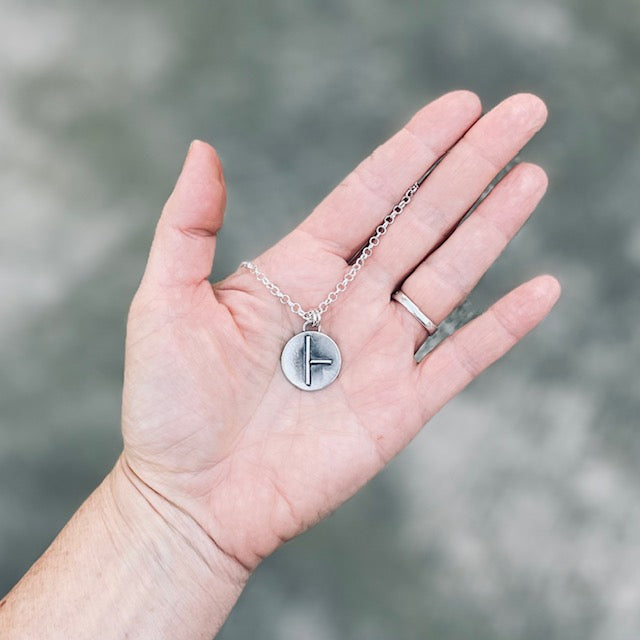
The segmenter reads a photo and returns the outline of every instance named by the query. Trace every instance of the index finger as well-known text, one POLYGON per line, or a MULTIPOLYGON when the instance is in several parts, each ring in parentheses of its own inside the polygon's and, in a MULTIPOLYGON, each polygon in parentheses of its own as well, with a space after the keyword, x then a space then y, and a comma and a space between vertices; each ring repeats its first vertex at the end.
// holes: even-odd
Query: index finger
POLYGON ((311 236, 332 253, 347 260, 360 248, 370 232, 402 195, 407 187, 416 180, 444 153, 456 143, 481 115, 481 102, 473 92, 461 90, 446 94, 427 105, 417 112, 405 126, 358 165, 316 208, 297 228, 311 236))

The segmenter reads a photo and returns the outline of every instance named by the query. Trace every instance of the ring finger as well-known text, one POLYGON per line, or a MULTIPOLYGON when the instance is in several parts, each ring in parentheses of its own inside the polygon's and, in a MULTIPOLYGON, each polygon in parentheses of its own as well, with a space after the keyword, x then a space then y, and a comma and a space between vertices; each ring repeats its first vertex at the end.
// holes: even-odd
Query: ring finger
MULTIPOLYGON (((428 256, 406 279, 401 286, 402 291, 436 324, 442 322, 466 297, 531 214, 546 190, 547 180, 545 172, 536 165, 522 163, 511 170, 480 205, 439 248, 428 256)), ((406 331, 413 335, 416 349, 427 337, 425 329, 403 306, 391 301, 406 331)))

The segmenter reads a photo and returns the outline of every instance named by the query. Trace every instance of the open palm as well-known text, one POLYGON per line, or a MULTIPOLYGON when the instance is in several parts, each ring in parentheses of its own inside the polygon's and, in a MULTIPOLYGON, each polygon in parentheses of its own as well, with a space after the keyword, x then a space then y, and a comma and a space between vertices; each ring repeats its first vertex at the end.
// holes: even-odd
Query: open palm
POLYGON ((306 529, 347 499, 401 450, 436 411, 543 318, 559 295, 556 280, 546 275, 519 287, 445 341, 418 365, 412 354, 427 335, 419 323, 389 295, 400 286, 433 321, 441 322, 466 296, 534 208, 547 186, 544 172, 534 165, 518 164, 468 219, 458 222, 499 170, 510 160, 545 121, 544 104, 532 95, 513 96, 480 119, 480 103, 472 93, 455 91, 424 107, 402 130, 372 154, 326 198, 301 225, 255 261, 266 274, 305 309, 315 307, 344 275, 348 261, 404 192, 441 154, 452 148, 390 229, 351 285, 323 317, 323 330, 336 340, 342 352, 342 370, 334 384, 310 394, 291 385, 280 370, 280 353, 285 342, 302 328, 301 320, 272 296, 247 270, 240 270, 213 286, 208 281, 225 203, 224 182, 218 158, 210 145, 193 143, 181 175, 160 219, 144 278, 132 304, 128 324, 123 414, 126 467, 134 476, 195 520, 223 551, 250 569, 284 541, 306 529))

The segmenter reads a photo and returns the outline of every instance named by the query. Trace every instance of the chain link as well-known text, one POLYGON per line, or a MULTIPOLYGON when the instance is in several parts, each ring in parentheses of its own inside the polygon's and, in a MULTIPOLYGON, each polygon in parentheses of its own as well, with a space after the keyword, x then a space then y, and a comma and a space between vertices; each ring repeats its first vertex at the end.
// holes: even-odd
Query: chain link
POLYGON ((318 306, 309 310, 304 310, 300 303, 295 302, 264 274, 253 262, 243 261, 239 266, 250 271, 265 288, 283 304, 289 307, 291 311, 305 321, 305 328, 308 323, 315 328, 319 328, 322 316, 332 304, 336 302, 340 294, 344 292, 362 268, 367 259, 372 255, 374 248, 379 245, 381 237, 385 235, 389 227, 408 205, 419 188, 420 183, 416 182, 407 190, 402 198, 383 219, 360 252, 358 257, 343 278, 318 306))

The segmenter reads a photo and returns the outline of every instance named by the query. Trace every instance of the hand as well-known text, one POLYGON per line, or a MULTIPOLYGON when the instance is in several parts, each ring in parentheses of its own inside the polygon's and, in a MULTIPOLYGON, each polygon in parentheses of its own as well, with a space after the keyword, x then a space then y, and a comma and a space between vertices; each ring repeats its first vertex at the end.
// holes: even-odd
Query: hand
POLYGON ((455 146, 417 193, 413 201, 392 226, 350 287, 323 317, 323 329, 336 340, 342 352, 342 370, 336 381, 322 391, 309 393, 293 388, 280 371, 280 353, 285 342, 301 329, 301 320, 264 289, 247 270, 240 270, 213 286, 208 282, 225 204, 225 185, 216 151, 202 141, 193 143, 176 186, 161 215, 143 280, 132 304, 128 322, 123 413, 124 452, 121 466, 132 480, 173 505, 200 526, 218 548, 250 571, 280 544, 308 528, 347 499, 383 467, 443 405, 543 319, 559 296, 559 284, 547 275, 520 286, 452 336, 417 365, 413 352, 427 335, 413 317, 389 296, 399 285, 437 324, 460 304, 535 207, 546 188, 545 172, 531 164, 519 164, 465 222, 448 235, 493 177, 545 122, 546 110, 540 99, 530 95, 512 96, 482 118, 478 98, 467 92, 453 92, 426 106, 404 128, 365 160, 293 231, 255 261, 263 271, 304 308, 312 308, 337 284, 347 269, 346 263, 403 193, 448 147, 455 146))

